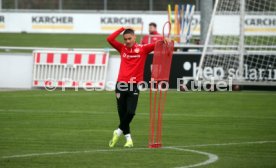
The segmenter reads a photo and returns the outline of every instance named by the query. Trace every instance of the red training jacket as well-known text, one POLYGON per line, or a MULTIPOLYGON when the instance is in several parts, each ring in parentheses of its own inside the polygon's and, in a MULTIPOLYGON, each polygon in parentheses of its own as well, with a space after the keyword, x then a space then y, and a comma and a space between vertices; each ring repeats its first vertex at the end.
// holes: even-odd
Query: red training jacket
POLYGON ((143 81, 144 70, 144 66, 146 59, 147 55, 154 50, 155 44, 149 44, 143 45, 135 43, 131 48, 127 47, 123 44, 115 40, 118 35, 126 29, 122 27, 107 37, 107 41, 119 52, 121 57, 121 61, 119 73, 118 77, 117 82, 138 83, 138 82, 143 81))

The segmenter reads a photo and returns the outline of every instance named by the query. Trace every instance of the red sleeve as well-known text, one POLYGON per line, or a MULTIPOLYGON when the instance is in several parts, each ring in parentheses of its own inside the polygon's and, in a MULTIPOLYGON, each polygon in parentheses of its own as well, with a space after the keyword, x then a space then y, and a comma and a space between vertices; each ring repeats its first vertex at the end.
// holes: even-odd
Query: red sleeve
POLYGON ((124 46, 124 45, 116 40, 116 38, 119 34, 125 30, 123 27, 117 30, 107 37, 107 40, 109 43, 111 45, 118 51, 120 52, 122 47, 124 46))
POLYGON ((148 44, 148 40, 149 36, 147 35, 145 35, 142 40, 141 44, 148 44))
POLYGON ((146 54, 147 54, 153 51, 155 46, 155 43, 150 43, 152 44, 147 44, 143 46, 143 48, 146 54))

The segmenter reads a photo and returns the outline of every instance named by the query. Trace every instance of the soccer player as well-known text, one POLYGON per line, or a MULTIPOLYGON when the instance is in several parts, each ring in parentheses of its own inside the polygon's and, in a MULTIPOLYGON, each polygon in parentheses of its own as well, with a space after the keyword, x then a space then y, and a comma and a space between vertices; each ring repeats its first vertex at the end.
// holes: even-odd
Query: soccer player
POLYGON ((157 32, 157 27, 156 23, 152 22, 149 25, 149 35, 145 35, 142 40, 141 43, 141 44, 145 44, 154 43, 157 41, 162 40, 162 36, 157 32))
MULTIPOLYGON (((125 147, 133 147, 133 143, 130 132, 130 124, 134 116, 137 105, 139 94, 139 90, 137 84, 143 80, 144 69, 144 65, 146 60, 147 55, 154 50, 155 43, 143 45, 136 43, 136 37, 133 29, 128 27, 122 27, 107 37, 107 41, 120 53, 121 58, 121 62, 115 91, 117 103, 117 107, 120 123, 117 129, 113 133, 113 138, 110 140, 109 145, 110 147, 114 147, 118 141, 121 135, 124 134, 126 139, 125 147), (124 44, 117 41, 116 37, 120 35, 123 31, 124 44)), ((166 42, 168 41, 166 38, 166 42)))

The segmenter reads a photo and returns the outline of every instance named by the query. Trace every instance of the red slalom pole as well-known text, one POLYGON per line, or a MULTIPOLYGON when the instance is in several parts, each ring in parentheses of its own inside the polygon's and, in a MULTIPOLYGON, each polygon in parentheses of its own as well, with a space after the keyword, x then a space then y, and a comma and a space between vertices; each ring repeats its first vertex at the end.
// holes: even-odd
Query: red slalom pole
MULTIPOLYGON (((166 97, 168 86, 163 91, 163 86, 159 85, 166 81, 168 85, 168 83, 170 74, 170 70, 172 58, 172 54, 174 49, 174 41, 159 41, 155 43, 154 55, 152 65, 152 70, 150 88, 150 112, 149 137, 149 141, 148 148, 158 148, 162 147, 162 125, 163 125, 162 121, 166 97)), ((168 25, 169 30, 167 38, 170 36, 171 25, 170 22, 166 22, 163 27, 163 38, 165 38, 165 26, 168 25)))
POLYGON ((162 116, 164 111, 164 107, 166 99, 167 90, 164 90, 163 96, 160 103, 160 116, 159 114, 160 118, 160 123, 158 129, 159 127, 159 132, 160 136, 159 139, 161 145, 162 143, 162 124, 163 120, 162 122, 162 116))
POLYGON ((162 130, 161 126, 162 120, 161 115, 162 115, 161 111, 162 95, 162 87, 159 92, 159 96, 158 107, 158 113, 157 126, 157 130, 156 143, 157 147, 161 147, 162 146, 161 143, 161 135, 162 137, 161 132, 161 128, 162 130))
POLYGON ((150 116, 149 131, 149 137, 148 141, 149 145, 153 143, 152 138, 152 132, 153 134, 152 127, 153 129, 152 122, 152 117, 153 113, 152 104, 152 84, 150 81, 150 116))

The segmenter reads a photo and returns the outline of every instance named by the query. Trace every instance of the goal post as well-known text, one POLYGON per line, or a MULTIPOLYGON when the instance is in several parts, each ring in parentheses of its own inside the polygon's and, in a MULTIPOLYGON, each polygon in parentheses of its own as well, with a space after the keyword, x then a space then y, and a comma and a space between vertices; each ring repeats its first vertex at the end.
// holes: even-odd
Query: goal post
POLYGON ((202 54, 197 75, 196 80, 208 80, 212 79, 216 81, 226 80, 227 81, 231 80, 231 84, 248 85, 276 85, 276 0, 265 0, 261 1, 257 0, 216 0, 213 11, 211 21, 210 21, 207 35, 202 54), (214 69, 214 67, 221 70, 208 75, 205 74, 206 69, 214 69), (222 25, 218 23, 225 23, 222 25))

